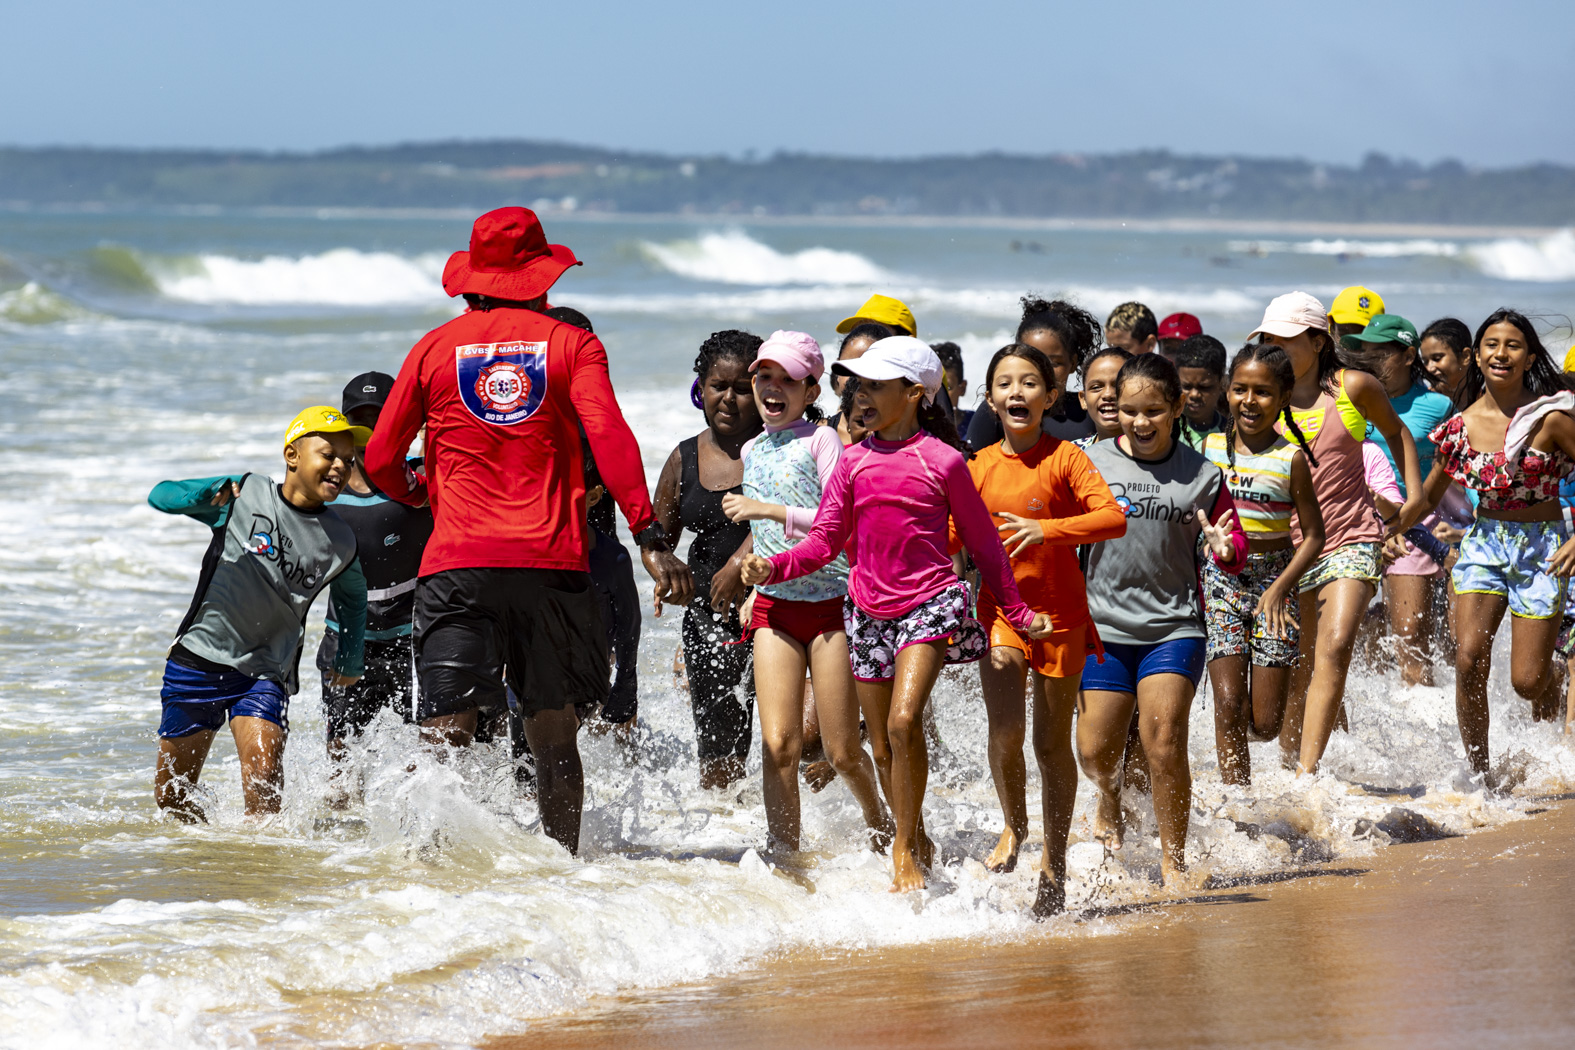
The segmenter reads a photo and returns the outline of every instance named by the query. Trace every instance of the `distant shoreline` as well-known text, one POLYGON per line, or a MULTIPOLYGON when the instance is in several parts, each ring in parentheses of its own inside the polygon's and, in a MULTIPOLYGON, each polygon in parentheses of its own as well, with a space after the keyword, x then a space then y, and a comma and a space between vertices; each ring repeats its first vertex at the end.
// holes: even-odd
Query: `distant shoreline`
MULTIPOLYGON (((1568 227, 1388 222, 1339 222, 1269 219, 962 216, 930 215, 765 215, 733 213, 662 212, 652 213, 540 209, 541 218, 553 222, 584 223, 680 224, 749 227, 950 228, 1038 231, 1115 231, 1124 229, 1137 233, 1237 234, 1247 236, 1293 236, 1490 239, 1547 237, 1568 227)), ((40 205, 16 201, 0 201, 0 214, 167 214, 175 216, 240 216, 335 220, 386 219, 421 221, 472 221, 478 210, 468 208, 444 208, 187 205, 132 205, 102 202, 40 205)))

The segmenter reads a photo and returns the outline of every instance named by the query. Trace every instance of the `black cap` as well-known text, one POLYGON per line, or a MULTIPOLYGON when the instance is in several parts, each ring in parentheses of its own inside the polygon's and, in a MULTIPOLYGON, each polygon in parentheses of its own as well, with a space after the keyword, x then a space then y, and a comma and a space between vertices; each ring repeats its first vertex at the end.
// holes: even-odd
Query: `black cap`
POLYGON ((370 405, 381 408, 387 401, 395 381, 393 377, 383 373, 374 371, 361 374, 351 380, 343 389, 341 410, 347 413, 357 408, 370 405))

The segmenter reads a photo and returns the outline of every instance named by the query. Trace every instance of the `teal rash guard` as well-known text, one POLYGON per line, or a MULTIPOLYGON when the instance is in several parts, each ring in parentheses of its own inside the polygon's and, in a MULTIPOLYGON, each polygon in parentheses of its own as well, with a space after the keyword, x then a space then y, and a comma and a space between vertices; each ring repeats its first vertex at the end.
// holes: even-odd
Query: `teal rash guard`
POLYGON ((292 696, 298 689, 298 668, 308 610, 320 592, 328 588, 337 614, 340 642, 334 669, 350 678, 362 675, 368 592, 352 529, 326 506, 304 511, 284 498, 281 487, 265 476, 247 475, 160 482, 149 494, 148 503, 161 512, 186 515, 214 529, 190 607, 178 631, 175 644, 198 658, 257 678, 279 681, 292 696), (240 493, 220 508, 211 501, 232 482, 240 486, 240 493))

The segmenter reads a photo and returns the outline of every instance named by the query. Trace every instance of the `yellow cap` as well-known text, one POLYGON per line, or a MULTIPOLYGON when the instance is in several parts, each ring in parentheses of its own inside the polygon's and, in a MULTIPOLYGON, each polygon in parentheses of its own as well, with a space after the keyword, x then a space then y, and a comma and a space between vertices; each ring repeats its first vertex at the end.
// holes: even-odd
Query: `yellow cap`
POLYGON ((319 405, 305 409, 293 419, 286 431, 284 439, 285 447, 307 434, 349 432, 358 447, 364 446, 369 442, 372 432, 369 428, 351 425, 344 413, 332 407, 319 405))
POLYGON ((835 329, 840 334, 846 334, 860 323, 872 321, 900 329, 906 334, 917 336, 917 326, 913 315, 907 305, 897 299, 877 294, 870 297, 853 316, 843 319, 835 329))
POLYGON ((1344 288, 1334 299, 1329 311, 1329 316, 1338 324, 1360 324, 1365 327, 1371 320, 1373 316, 1386 313, 1384 301, 1376 292, 1360 285, 1344 288))

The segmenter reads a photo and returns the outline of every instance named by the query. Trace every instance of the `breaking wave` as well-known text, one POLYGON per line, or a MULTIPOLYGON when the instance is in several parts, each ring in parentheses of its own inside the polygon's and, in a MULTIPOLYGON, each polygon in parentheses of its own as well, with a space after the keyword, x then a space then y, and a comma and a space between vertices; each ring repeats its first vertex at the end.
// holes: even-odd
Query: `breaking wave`
POLYGON ((685 278, 731 284, 754 285, 866 285, 889 281, 892 275, 860 254, 817 246, 792 253, 782 253, 739 230, 704 233, 695 239, 659 244, 647 241, 639 242, 642 253, 665 269, 685 278))
POLYGON ((170 260, 147 259, 144 264, 160 292, 171 299, 210 305, 229 304, 255 306, 290 304, 317 304, 335 306, 434 306, 447 302, 440 280, 444 258, 438 255, 408 257, 386 252, 366 252, 349 248, 337 248, 318 254, 295 257, 272 255, 250 260, 215 253, 170 260))

